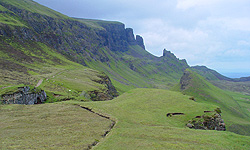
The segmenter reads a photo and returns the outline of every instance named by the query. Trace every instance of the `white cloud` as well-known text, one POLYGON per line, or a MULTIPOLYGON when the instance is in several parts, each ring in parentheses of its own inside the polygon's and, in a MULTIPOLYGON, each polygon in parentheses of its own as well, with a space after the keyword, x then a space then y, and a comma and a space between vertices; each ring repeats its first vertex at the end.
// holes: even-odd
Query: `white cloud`
POLYGON ((180 9, 186 10, 187 9, 200 6, 206 6, 210 5, 215 4, 221 1, 222 0, 177 0, 177 8, 180 9))

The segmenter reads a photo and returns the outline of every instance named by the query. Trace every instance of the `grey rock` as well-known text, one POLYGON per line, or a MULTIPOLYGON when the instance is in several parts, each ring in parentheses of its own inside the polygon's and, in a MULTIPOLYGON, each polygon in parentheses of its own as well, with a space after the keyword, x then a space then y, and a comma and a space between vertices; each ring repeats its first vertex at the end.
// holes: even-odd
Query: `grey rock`
POLYGON ((35 89, 32 91, 30 91, 30 87, 26 86, 27 87, 22 87, 18 88, 19 90, 19 91, 12 94, 5 94, 1 96, 1 100, 3 104, 20 104, 29 105, 40 104, 46 101, 47 96, 45 91, 41 90, 42 91, 34 91, 37 89, 35 89))
POLYGON ((145 50, 144 40, 143 39, 140 35, 136 35, 136 40, 137 44, 145 50))

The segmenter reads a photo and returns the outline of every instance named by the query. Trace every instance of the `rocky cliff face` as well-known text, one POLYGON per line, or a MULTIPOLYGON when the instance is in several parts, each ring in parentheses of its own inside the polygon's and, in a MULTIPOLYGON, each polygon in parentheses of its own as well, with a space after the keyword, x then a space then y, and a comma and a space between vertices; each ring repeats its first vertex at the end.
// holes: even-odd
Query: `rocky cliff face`
POLYGON ((105 29, 99 29, 97 28, 93 30, 93 28, 81 22, 76 19, 70 18, 55 18, 48 16, 30 12, 26 10, 20 9, 11 5, 5 4, 7 3, 0 2, 0 4, 9 10, 11 15, 15 17, 21 18, 24 26, 17 26, 14 28, 7 25, 1 24, 0 35, 14 39, 23 42, 33 40, 31 41, 45 43, 51 47, 57 50, 61 53, 67 56, 72 60, 80 63, 86 65, 85 60, 91 58, 97 61, 103 61, 103 53, 102 49, 105 48, 110 50, 114 52, 118 51, 120 52, 124 52, 128 51, 130 45, 137 45, 138 42, 142 48, 144 47, 142 38, 139 38, 137 42, 133 33, 133 29, 129 28, 126 29, 124 24, 116 22, 115 23, 99 22, 97 23, 105 29))
POLYGON ((143 39, 140 35, 136 35, 136 40, 137 44, 145 50, 144 40, 143 39))
POLYGON ((18 92, 16 92, 12 94, 5 94, 1 96, 1 100, 3 104, 23 104, 27 105, 40 104, 45 102, 47 97, 45 91, 36 89, 35 88, 31 90, 30 87, 26 86, 27 87, 22 87, 18 88, 18 92))
POLYGON ((103 76, 99 76, 100 78, 100 80, 93 80, 96 82, 100 84, 106 85, 104 86, 108 89, 104 91, 96 91, 98 90, 90 91, 88 92, 90 96, 91 100, 98 101, 110 100, 113 99, 113 98, 118 96, 118 92, 117 91, 111 82, 110 78, 108 76, 104 75, 103 76))
POLYGON ((184 71, 183 75, 180 80, 180 84, 181 88, 180 86, 181 90, 183 90, 187 89, 188 86, 190 86, 190 82, 192 78, 191 77, 190 75, 192 74, 188 71, 184 71))

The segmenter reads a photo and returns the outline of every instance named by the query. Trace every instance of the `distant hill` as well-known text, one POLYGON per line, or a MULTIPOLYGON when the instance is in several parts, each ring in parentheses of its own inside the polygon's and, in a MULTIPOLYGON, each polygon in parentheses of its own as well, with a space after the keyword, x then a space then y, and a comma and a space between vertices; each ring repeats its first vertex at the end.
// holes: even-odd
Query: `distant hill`
POLYGON ((245 82, 250 81, 250 77, 233 78, 230 78, 222 75, 216 71, 208 68, 205 66, 194 66, 190 68, 192 69, 192 70, 198 73, 204 77, 208 80, 222 80, 236 82, 245 82))
POLYGON ((193 96, 195 100, 199 103, 203 103, 212 104, 219 106, 222 110, 222 114, 224 118, 228 125, 229 125, 228 130, 231 131, 242 134, 250 135, 250 124, 249 120, 250 120, 249 110, 247 114, 247 112, 243 110, 241 105, 226 92, 213 85, 209 82, 206 79, 195 72, 194 72, 189 69, 187 69, 181 79, 180 82, 174 89, 183 93, 189 95, 193 96))
POLYGON ((208 68, 205 66, 194 66, 190 68, 192 71, 196 72, 207 79, 209 81, 214 85, 222 89, 227 90, 244 93, 249 94, 250 94, 250 77, 232 78, 227 77, 222 75, 216 71, 208 68))
MULTIPOLYGON (((11 97, 15 101, 18 94, 27 97, 20 90, 25 88, 30 90, 30 96, 38 91, 45 91, 47 96, 46 103, 57 102, 61 103, 30 106, 0 105, 0 117, 5 123, 6 128, 1 128, 2 132, 10 133, 3 137, 5 141, 3 149, 17 147, 31 147, 29 140, 35 140, 31 136, 37 127, 32 117, 43 122, 45 127, 52 127, 46 134, 44 141, 50 140, 51 130, 71 135, 71 131, 77 130, 84 126, 84 130, 92 129, 85 133, 68 139, 75 139, 71 144, 66 146, 62 144, 63 140, 55 136, 52 140, 60 140, 59 144, 50 144, 36 140, 36 147, 64 147, 76 148, 84 143, 86 148, 90 148, 98 143, 97 148, 104 149, 120 148, 129 149, 182 149, 220 149, 237 148, 248 149, 249 145, 247 142, 249 137, 243 135, 250 135, 250 129, 249 96, 223 90, 216 87, 210 83, 223 87, 225 82, 230 85, 223 88, 235 87, 233 83, 241 85, 237 89, 245 92, 249 91, 248 86, 242 86, 242 83, 248 84, 248 78, 236 79, 231 79, 205 67, 190 67, 185 60, 179 59, 171 52, 164 49, 161 57, 154 56, 145 49, 143 38, 139 35, 134 35, 132 28, 126 28, 122 22, 75 18, 69 17, 39 4, 31 0, 0 0, 0 103, 11 97), (189 120, 198 115, 202 115, 205 110, 213 110, 219 106, 222 110, 222 114, 228 131, 223 132, 194 130, 185 127, 189 120), (106 128, 112 130, 100 135, 99 130, 104 131, 104 127, 93 126, 93 122, 100 125, 101 120, 112 121, 111 126, 106 122, 106 128), (17 127, 16 133, 26 135, 21 140, 18 136, 14 137, 9 128, 14 119, 17 127), (19 126, 20 122, 24 125, 30 123, 35 128, 25 131, 19 126), (72 121, 71 117, 80 117, 74 114, 82 114, 81 118, 87 117, 88 121, 72 121), (166 113, 183 113, 183 116, 167 117, 166 113), (26 113, 43 111, 43 113, 33 113, 27 121, 26 113), (68 124, 62 124, 60 120, 64 118, 68 124), (81 142, 87 136, 89 141, 81 142), (226 132, 231 131, 242 135, 226 132), (48 109, 55 109, 55 111, 48 111, 48 109), (15 142, 18 137, 19 144, 15 142), (166 90, 171 88, 176 91, 166 90), (68 115, 60 117, 64 113, 68 115), (98 132, 93 131, 97 127, 98 132), (109 136, 104 142, 105 136, 109 136)), ((38 133, 37 138, 44 138, 43 134, 38 133)))

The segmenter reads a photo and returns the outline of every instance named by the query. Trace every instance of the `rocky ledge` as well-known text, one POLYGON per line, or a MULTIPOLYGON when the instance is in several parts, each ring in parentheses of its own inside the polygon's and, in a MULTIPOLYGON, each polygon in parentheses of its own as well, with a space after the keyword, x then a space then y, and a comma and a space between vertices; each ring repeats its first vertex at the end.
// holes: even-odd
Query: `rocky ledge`
POLYGON ((98 80, 94 80, 92 81, 97 82, 97 83, 102 84, 106 87, 105 90, 99 90, 89 91, 88 93, 90 96, 91 100, 96 101, 100 101, 111 100, 116 97, 119 96, 119 95, 116 89, 113 85, 110 79, 107 75, 101 75, 103 76, 98 76, 99 78, 98 80))
POLYGON ((3 104, 22 104, 27 105, 40 104, 44 102, 45 102, 47 96, 45 92, 45 91, 35 88, 31 89, 30 87, 26 86, 24 87, 19 87, 17 92, 16 92, 12 94, 5 94, 1 96, 1 100, 3 104))

